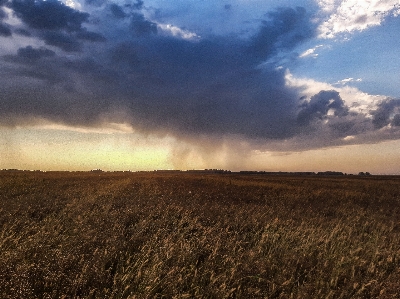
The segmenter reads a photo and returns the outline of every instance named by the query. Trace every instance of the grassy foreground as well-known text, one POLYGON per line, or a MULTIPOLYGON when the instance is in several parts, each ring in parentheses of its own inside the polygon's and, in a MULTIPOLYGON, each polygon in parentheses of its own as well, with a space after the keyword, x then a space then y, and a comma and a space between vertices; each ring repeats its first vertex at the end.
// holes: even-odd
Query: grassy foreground
POLYGON ((341 177, 242 175, 127 173, 62 173, 0 172, 0 298, 400 298, 400 177, 341 177))

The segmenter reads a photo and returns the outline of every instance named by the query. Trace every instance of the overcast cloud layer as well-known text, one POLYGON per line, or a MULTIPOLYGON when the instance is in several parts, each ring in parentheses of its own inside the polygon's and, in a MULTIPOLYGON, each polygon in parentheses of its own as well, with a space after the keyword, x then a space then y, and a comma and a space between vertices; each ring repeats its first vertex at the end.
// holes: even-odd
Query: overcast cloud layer
MULTIPOLYGON (((144 1, 112 2, 104 0, 87 0, 81 3, 70 1, 66 4, 52 0, 0 0, 0 125, 9 127, 34 124, 43 120, 73 126, 100 126, 103 122, 128 123, 136 130, 151 134, 168 134, 179 138, 194 139, 199 135, 226 138, 233 136, 247 141, 260 148, 272 147, 277 150, 296 150, 354 143, 365 143, 400 138, 400 100, 386 97, 368 98, 376 100, 365 101, 360 90, 359 97, 349 101, 344 88, 326 85, 310 94, 310 85, 289 80, 289 70, 307 56, 315 55, 316 47, 300 54, 298 49, 313 40, 331 38, 380 25, 386 17, 397 17, 399 6, 398 1, 361 1, 363 10, 351 1, 302 1, 303 6, 288 6, 291 2, 283 3, 285 7, 268 7, 255 18, 250 12, 243 14, 250 19, 239 20, 241 9, 236 2, 213 3, 202 9, 213 12, 207 25, 201 26, 201 20, 190 18, 194 11, 183 4, 157 7, 157 1, 144 1), (356 17, 340 21, 355 12, 356 17)), ((358 79, 344 78, 342 85, 358 79)))

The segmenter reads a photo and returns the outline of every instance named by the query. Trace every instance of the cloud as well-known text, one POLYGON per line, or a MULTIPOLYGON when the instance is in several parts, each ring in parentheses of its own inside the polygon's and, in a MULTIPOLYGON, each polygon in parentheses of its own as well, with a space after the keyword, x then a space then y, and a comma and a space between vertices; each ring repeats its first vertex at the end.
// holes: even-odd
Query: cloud
POLYGON ((55 46, 67 52, 81 51, 81 44, 73 37, 67 34, 62 33, 58 32, 48 32, 43 35, 44 42, 48 45, 55 46))
POLYGON ((307 57, 311 57, 315 58, 318 57, 318 54, 314 52, 317 50, 317 49, 323 47, 323 45, 317 45, 316 47, 312 48, 309 49, 305 51, 301 54, 298 56, 301 58, 307 57))
POLYGON ((274 54, 279 50, 289 50, 303 41, 309 39, 314 35, 314 31, 310 25, 310 21, 307 17, 305 8, 297 7, 296 9, 284 8, 279 9, 266 15, 270 19, 264 21, 257 34, 253 38, 251 48, 252 54, 257 56, 262 59, 264 59, 272 54, 274 54))
POLYGON ((0 36, 8 37, 12 35, 11 28, 10 30, 9 26, 1 22, 0 23, 0 36))
POLYGON ((400 110, 400 99, 387 99, 379 104, 376 110, 372 111, 373 118, 372 122, 377 129, 380 129, 386 126, 390 125, 395 126, 399 126, 400 110))
POLYGON ((7 17, 7 13, 2 9, 0 7, 0 19, 5 19, 7 17))
POLYGON ((370 116, 369 113, 372 110, 376 109, 378 103, 383 101, 388 97, 381 95, 373 95, 363 92, 356 88, 347 85, 337 84, 332 85, 324 82, 320 82, 312 79, 306 78, 298 78, 294 76, 287 70, 285 79, 288 85, 299 90, 299 92, 303 97, 310 98, 317 93, 322 90, 334 90, 338 92, 345 103, 346 106, 349 107, 350 111, 361 115, 365 115, 370 116))
POLYGON ((110 6, 110 10, 115 18, 123 19, 123 18, 127 17, 127 15, 122 8, 118 5, 114 3, 113 2, 110 6))
POLYGON ((362 31, 370 27, 380 25, 385 18, 390 15, 397 15, 400 11, 400 3, 396 0, 378 1, 380 0, 365 0, 361 1, 351 0, 336 1, 332 0, 326 0, 324 1, 317 1, 322 10, 328 13, 328 16, 326 20, 322 22, 319 28, 319 37, 324 38, 333 38, 340 34, 346 33, 350 33, 354 31, 362 31))
POLYGON ((7 19, 8 15, 7 14, 1 7, 2 6, 7 2, 5 1, 0 1, 0 36, 7 37, 11 36, 12 34, 10 27, 6 24, 2 22, 2 20, 7 19))
POLYGON ((138 13, 133 13, 131 16, 131 28, 134 34, 138 36, 145 36, 151 34, 157 34, 157 27, 156 23, 150 21, 145 19, 143 15, 138 13))
POLYGON ((125 6, 99 1, 82 4, 87 11, 80 11, 56 1, 14 0, 10 6, 20 23, 10 27, 31 32, 30 36, 14 34, 9 39, 15 43, 15 52, 2 55, 0 62, 0 125, 12 126, 35 123, 39 120, 75 127, 100 127, 105 122, 127 124, 140 133, 174 137, 189 143, 196 143, 200 138, 215 141, 222 140, 225 145, 233 146, 235 140, 241 140, 260 148, 281 146, 286 149, 321 147, 359 141, 359 135, 374 133, 381 125, 373 123, 373 119, 385 118, 381 123, 390 123, 395 130, 399 121, 397 116, 383 114, 389 108, 384 105, 371 108, 367 100, 370 96, 359 93, 349 96, 354 89, 344 86, 340 89, 314 84, 314 90, 307 83, 288 79, 288 73, 283 67, 277 68, 273 61, 287 57, 292 59, 295 48, 315 37, 317 29, 312 17, 304 8, 281 8, 267 12, 257 22, 252 34, 232 34, 226 35, 204 34, 173 24, 161 9, 155 19, 141 0, 125 6), (351 141, 347 136, 355 136, 351 141), (374 115, 368 114, 375 109, 374 115))
POLYGON ((356 88, 345 85, 332 85, 310 79, 297 78, 287 71, 286 81, 289 86, 297 87, 303 102, 299 102, 298 122, 299 126, 296 135, 282 143, 269 143, 267 149, 272 149, 277 151, 287 149, 287 151, 353 144, 373 143, 400 138, 400 130, 395 124, 397 119, 395 115, 398 111, 397 104, 399 99, 393 99, 380 95, 371 95, 361 91, 356 88))
POLYGON ((45 1, 23 0, 13 0, 11 3, 11 7, 16 15, 26 24, 31 28, 43 30, 59 30, 63 29, 69 31, 79 31, 82 27, 82 23, 87 21, 89 14, 87 13, 80 12, 69 7, 56 0, 45 1))
POLYGON ((25 61, 34 62, 38 61, 40 58, 45 57, 51 57, 55 56, 55 52, 45 48, 35 49, 31 46, 26 46, 28 47, 18 49, 17 56, 17 57, 21 58, 25 61))
POLYGON ((105 42, 106 40, 106 38, 102 35, 98 33, 94 32, 87 31, 85 30, 80 30, 76 35, 77 39, 82 40, 84 40, 92 42, 105 42))
POLYGON ((329 115, 338 116, 346 116, 348 113, 348 109, 345 105, 338 92, 333 90, 329 91, 321 91, 317 94, 311 97, 310 101, 305 102, 301 106, 301 110, 299 111, 297 119, 300 125, 308 125, 312 121, 316 119, 319 120, 323 120, 329 117, 329 115))
POLYGON ((362 82, 362 79, 360 78, 356 79, 352 78, 346 78, 344 79, 339 81, 334 84, 337 85, 345 85, 352 82, 362 82))
MULTIPOLYGON (((129 13, 127 27, 121 27, 119 19, 115 20, 123 34, 103 31, 111 42, 104 42, 102 46, 85 48, 78 40, 74 31, 86 32, 83 24, 90 17, 60 4, 35 4, 22 2, 15 6, 19 16, 29 29, 36 29, 35 35, 49 45, 70 53, 81 51, 79 59, 57 56, 52 57, 52 63, 45 67, 48 73, 59 73, 59 77, 69 77, 68 82, 61 82, 51 86, 39 98, 45 102, 60 101, 57 105, 50 105, 42 115, 39 108, 34 112, 60 122, 71 122, 68 113, 63 112, 65 105, 60 103, 76 102, 81 114, 92 114, 96 109, 87 108, 100 99, 98 110, 102 114, 117 106, 130 111, 132 124, 145 130, 163 131, 186 135, 201 133, 212 134, 241 134, 256 137, 280 138, 291 135, 294 121, 296 91, 286 87, 283 70, 267 67, 257 68, 263 61, 276 54, 278 49, 289 50, 311 36, 312 28, 304 9, 281 9, 267 14, 256 35, 248 39, 233 37, 210 36, 194 42, 177 36, 158 35, 157 24, 145 18, 143 14, 136 11, 129 13), (63 21, 56 21, 51 17, 46 20, 37 20, 27 13, 38 10, 43 13, 47 10, 56 12, 65 17, 63 21), (109 80, 106 87, 104 81, 109 80)), ((19 70, 17 74, 37 74, 37 78, 42 78, 43 74, 37 67, 28 63, 28 59, 24 68, 19 70)), ((36 82, 25 85, 26 91, 18 90, 12 91, 24 106, 29 98, 29 87, 36 82)), ((33 57, 40 57, 40 51, 32 47, 20 49, 14 61, 25 52, 33 57)), ((90 121, 94 117, 80 118, 90 121)))
POLYGON ((105 41, 104 36, 98 33, 89 31, 83 27, 83 23, 88 23, 90 14, 76 10, 56 0, 45 1, 25 0, 13 0, 9 5, 15 15, 25 24, 28 29, 24 28, 18 28, 20 34, 24 32, 37 37, 42 40, 48 45, 57 47, 67 52, 74 52, 81 51, 82 47, 81 40, 93 42, 101 42, 105 41))
POLYGON ((158 28, 160 28, 164 33, 177 37, 184 39, 191 40, 197 40, 201 38, 201 37, 196 34, 196 33, 185 30, 173 25, 169 24, 157 24, 158 28))

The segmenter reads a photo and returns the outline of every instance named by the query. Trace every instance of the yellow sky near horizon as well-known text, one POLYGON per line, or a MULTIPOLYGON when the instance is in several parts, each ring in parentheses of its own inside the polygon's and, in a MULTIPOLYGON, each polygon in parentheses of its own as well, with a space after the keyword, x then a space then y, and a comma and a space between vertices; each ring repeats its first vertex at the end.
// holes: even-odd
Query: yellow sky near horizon
POLYGON ((400 174, 400 156, 398 152, 400 145, 400 140, 390 141, 374 144, 353 145, 298 152, 262 152, 255 150, 250 150, 244 154, 226 146, 218 146, 210 148, 202 148, 181 140, 166 136, 144 136, 138 133, 132 132, 85 131, 60 129, 34 128, 0 128, 0 169, 7 169, 14 168, 18 169, 63 170, 89 170, 93 169, 114 170, 130 170, 135 171, 161 169, 194 169, 215 168, 236 171, 240 170, 277 171, 341 171, 347 173, 370 172, 374 174, 400 174))

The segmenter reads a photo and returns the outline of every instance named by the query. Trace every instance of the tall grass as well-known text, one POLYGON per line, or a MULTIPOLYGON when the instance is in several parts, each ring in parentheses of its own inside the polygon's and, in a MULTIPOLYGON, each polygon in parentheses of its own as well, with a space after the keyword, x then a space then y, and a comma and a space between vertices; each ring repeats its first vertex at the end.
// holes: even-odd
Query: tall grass
POLYGON ((0 298, 400 298, 400 177, 312 177, 179 174, 133 173, 20 173, 0 172, 0 298))

